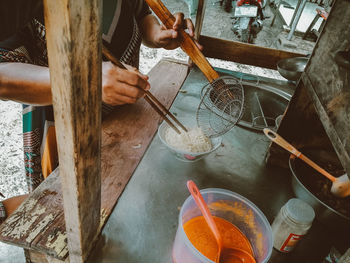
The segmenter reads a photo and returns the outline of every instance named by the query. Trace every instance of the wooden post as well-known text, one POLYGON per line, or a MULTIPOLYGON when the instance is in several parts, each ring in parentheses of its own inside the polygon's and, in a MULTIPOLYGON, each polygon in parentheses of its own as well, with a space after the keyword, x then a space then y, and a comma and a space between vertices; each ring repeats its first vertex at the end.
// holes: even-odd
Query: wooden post
POLYGON ((87 257, 98 231, 100 218, 101 189, 100 168, 101 125, 101 21, 102 5, 100 0, 44 0, 45 18, 49 62, 58 147, 61 179, 64 202, 64 209, 70 262, 83 262, 87 257))
POLYGON ((194 33, 196 41, 197 39, 198 41, 202 30, 202 27, 204 19, 206 4, 206 0, 199 0, 198 4, 196 17, 195 24, 195 31, 194 33))

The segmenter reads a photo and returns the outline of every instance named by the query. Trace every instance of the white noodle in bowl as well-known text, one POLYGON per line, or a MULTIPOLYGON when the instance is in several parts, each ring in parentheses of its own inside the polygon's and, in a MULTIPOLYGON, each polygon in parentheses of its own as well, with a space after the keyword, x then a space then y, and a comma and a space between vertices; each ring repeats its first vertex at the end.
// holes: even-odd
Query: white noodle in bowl
POLYGON ((192 128, 188 127, 189 132, 185 133, 182 129, 182 134, 178 134, 164 121, 160 126, 158 130, 158 135, 162 143, 167 147, 170 152, 174 154, 176 158, 182 161, 191 162, 196 161, 204 157, 214 151, 220 146, 222 141, 221 137, 215 138, 209 138, 205 136, 201 129, 197 127, 192 128))

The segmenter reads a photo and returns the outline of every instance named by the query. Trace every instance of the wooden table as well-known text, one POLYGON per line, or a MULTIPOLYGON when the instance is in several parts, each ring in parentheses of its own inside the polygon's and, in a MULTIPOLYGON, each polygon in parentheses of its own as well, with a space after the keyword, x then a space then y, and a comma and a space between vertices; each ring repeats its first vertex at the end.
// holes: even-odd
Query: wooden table
MULTIPOLYGON (((102 171, 101 180, 101 208, 100 215, 101 219, 100 229, 102 229, 139 162, 156 132, 161 119, 157 113, 147 104, 145 100, 141 99, 136 104, 122 106, 108 116, 102 123, 102 132, 101 167, 102 171)), ((32 262, 69 262, 63 207, 63 200, 59 172, 57 168, 0 227, 0 240, 6 243, 22 247, 28 249, 25 254, 30 256, 32 262)), ((169 109, 188 73, 188 65, 182 62, 173 60, 162 60, 149 72, 151 92, 169 109)))

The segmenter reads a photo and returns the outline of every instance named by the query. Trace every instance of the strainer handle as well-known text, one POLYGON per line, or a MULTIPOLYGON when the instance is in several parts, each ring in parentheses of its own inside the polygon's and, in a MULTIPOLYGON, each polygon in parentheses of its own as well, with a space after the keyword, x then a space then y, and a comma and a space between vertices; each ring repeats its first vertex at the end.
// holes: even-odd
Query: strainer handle
MULTIPOLYGON (((219 78, 219 74, 215 71, 198 47, 194 41, 183 29, 179 29, 178 31, 182 39, 181 47, 189 56, 195 64, 196 64, 206 77, 211 84, 215 79, 219 78)), ((147 3, 154 12, 162 22, 167 29, 172 29, 175 22, 175 18, 164 5, 160 0, 146 0, 147 3)))

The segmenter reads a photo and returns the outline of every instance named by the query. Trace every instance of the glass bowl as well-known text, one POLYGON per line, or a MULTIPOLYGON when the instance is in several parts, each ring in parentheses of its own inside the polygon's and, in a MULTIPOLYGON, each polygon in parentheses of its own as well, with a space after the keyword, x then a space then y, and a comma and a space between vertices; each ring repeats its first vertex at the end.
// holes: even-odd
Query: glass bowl
POLYGON ((212 148, 210 151, 194 153, 177 149, 167 143, 165 139, 165 132, 170 126, 165 122, 164 122, 159 126, 158 131, 158 135, 161 141, 174 156, 178 159, 182 161, 188 162, 192 162, 197 161, 203 158, 213 152, 221 145, 222 139, 221 137, 211 138, 210 137, 212 144, 212 148))

